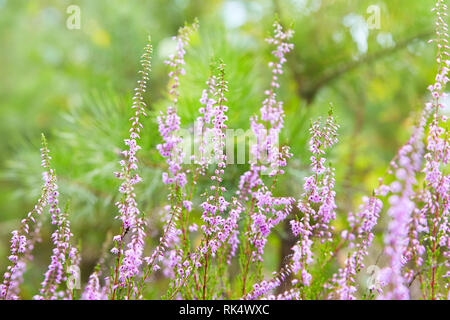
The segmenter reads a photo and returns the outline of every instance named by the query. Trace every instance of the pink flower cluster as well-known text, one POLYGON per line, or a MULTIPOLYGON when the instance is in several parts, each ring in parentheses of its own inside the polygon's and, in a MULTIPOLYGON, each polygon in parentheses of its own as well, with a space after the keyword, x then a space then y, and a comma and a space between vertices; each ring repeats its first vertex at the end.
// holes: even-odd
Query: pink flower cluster
POLYGON ((337 143, 337 131, 338 127, 330 110, 330 115, 322 126, 320 119, 314 122, 310 129, 311 138, 309 143, 311 155, 311 167, 312 175, 305 178, 304 191, 297 205, 302 215, 299 220, 290 221, 294 236, 300 236, 300 239, 292 249, 294 253, 292 259, 292 267, 295 274, 300 273, 301 284, 309 287, 311 280, 311 275, 307 270, 307 266, 313 262, 313 255, 312 251, 313 237, 317 237, 323 241, 331 239, 333 228, 329 225, 330 221, 335 219, 336 215, 335 193, 334 188, 335 182, 334 168, 326 166, 326 158, 323 157, 327 149, 337 143), (318 206, 318 210, 313 208, 318 206))
POLYGON ((58 198, 59 194, 56 183, 53 192, 49 197, 48 202, 51 206, 49 210, 52 224, 56 226, 56 228, 51 237, 54 246, 51 257, 51 261, 47 271, 44 275, 44 279, 41 284, 40 294, 35 296, 34 299, 40 300, 44 299, 73 298, 70 287, 65 290, 57 291, 62 283, 67 280, 67 275, 71 266, 78 266, 79 262, 79 258, 77 249, 71 245, 71 239, 73 235, 70 228, 70 223, 67 217, 67 210, 63 211, 59 208, 59 202, 58 198))
POLYGON ((184 57, 186 52, 185 48, 189 43, 189 38, 192 32, 196 30, 198 26, 195 22, 192 26, 181 28, 178 35, 174 39, 177 43, 175 54, 170 56, 166 63, 170 68, 169 77, 171 81, 169 93, 172 105, 168 107, 166 113, 161 112, 160 116, 158 116, 159 131, 164 143, 157 146, 157 148, 163 157, 167 159, 166 161, 169 167, 169 172, 164 172, 162 178, 164 184, 174 184, 182 188, 187 182, 186 177, 186 173, 182 171, 181 167, 184 155, 181 145, 182 139, 178 134, 180 127, 180 118, 177 113, 178 98, 179 94, 180 76, 184 75, 185 71, 184 67, 185 63, 184 57))
MULTIPOLYGON (((345 267, 339 269, 338 273, 333 275, 332 282, 335 289, 331 294, 331 298, 336 298, 342 300, 352 300, 356 298, 355 294, 357 290, 356 276, 360 270, 364 268, 363 258, 369 254, 368 250, 372 243, 374 238, 374 228, 377 224, 383 205, 382 201, 375 196, 363 198, 363 203, 355 214, 350 212, 348 216, 350 231, 344 230, 341 235, 343 240, 348 241, 348 245, 353 251, 347 258, 345 262, 345 267)), ((375 194, 379 193, 376 190, 375 194)))
POLYGON ((275 185, 277 176, 283 174, 288 158, 292 157, 288 146, 279 147, 279 135, 284 125, 284 116, 283 103, 277 100, 275 91, 279 88, 279 77, 283 72, 282 68, 286 60, 285 55, 293 49, 293 44, 289 42, 293 34, 292 30, 284 31, 280 23, 274 23, 274 35, 265 41, 276 47, 272 53, 276 61, 269 62, 269 67, 272 72, 272 79, 270 89, 265 92, 266 97, 260 110, 260 120, 257 115, 250 118, 250 125, 256 141, 251 147, 250 170, 244 173, 240 178, 239 189, 237 193, 242 201, 252 203, 250 215, 249 229, 245 235, 252 246, 247 254, 251 253, 251 261, 261 261, 268 235, 273 227, 285 219, 291 211, 294 199, 287 197, 273 197, 273 189, 275 185), (264 184, 263 178, 264 174, 273 179, 271 186, 264 184))
POLYGON ((142 148, 136 143, 140 139, 140 135, 142 127, 141 118, 147 116, 145 108, 144 96, 151 69, 151 65, 152 45, 148 43, 141 58, 142 70, 139 71, 141 78, 137 81, 137 85, 131 108, 135 114, 130 119, 131 125, 129 138, 124 140, 125 144, 128 148, 121 152, 125 159, 120 161, 121 171, 114 173, 116 177, 123 181, 118 190, 122 196, 121 200, 115 203, 119 210, 119 218, 122 222, 121 234, 117 235, 113 238, 115 245, 111 252, 117 256, 117 260, 113 280, 112 296, 114 296, 118 286, 125 287, 126 285, 130 286, 130 280, 138 274, 141 265, 145 239, 145 222, 137 206, 136 197, 134 190, 134 186, 142 180, 136 171, 138 168, 138 161, 136 154, 142 148), (130 232, 131 234, 131 241, 125 245, 126 240, 125 236, 130 232))
POLYGON ((44 169, 43 176, 43 183, 41 195, 33 209, 28 213, 26 218, 21 221, 21 228, 12 232, 9 260, 11 264, 8 266, 3 278, 3 282, 0 286, 0 299, 18 299, 19 293, 19 286, 23 279, 23 275, 25 271, 27 261, 32 259, 32 253, 35 241, 40 241, 39 235, 41 223, 39 220, 43 211, 52 200, 52 196, 57 189, 56 182, 56 177, 53 169, 50 168, 50 158, 49 151, 45 137, 42 134, 41 165, 44 169), (30 225, 35 227, 30 232, 30 225))

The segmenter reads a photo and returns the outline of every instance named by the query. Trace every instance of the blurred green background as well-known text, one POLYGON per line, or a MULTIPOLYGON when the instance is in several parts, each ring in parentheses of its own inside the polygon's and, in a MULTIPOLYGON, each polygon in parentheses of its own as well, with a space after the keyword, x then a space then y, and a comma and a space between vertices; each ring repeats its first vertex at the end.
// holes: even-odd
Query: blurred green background
MULTIPOLYGON (((362 195, 370 192, 400 145, 405 142, 427 96, 426 88, 435 75, 433 46, 425 43, 432 36, 434 18, 430 10, 433 0, 272 0, 234 1, 216 0, 53 1, 0 0, 0 246, 0 271, 6 267, 9 234, 33 205, 39 194, 41 174, 39 154, 40 132, 46 133, 64 202, 70 201, 73 232, 82 249, 82 277, 86 279, 102 253, 102 244, 120 228, 114 219, 118 184, 112 173, 118 169, 118 154, 128 129, 129 108, 139 66, 139 57, 150 33, 154 46, 153 69, 149 91, 146 97, 151 113, 145 121, 141 157, 141 173, 144 179, 137 192, 140 206, 149 216, 149 233, 156 238, 160 209, 166 202, 166 190, 160 180, 164 164, 155 147, 159 142, 155 114, 166 107, 167 68, 163 61, 174 48, 171 38, 184 23, 199 18, 200 26, 198 34, 194 35, 186 57, 186 76, 182 79, 180 109, 183 126, 189 127, 197 116, 201 92, 208 77, 210 61, 220 58, 225 62, 229 84, 229 128, 249 128, 249 117, 258 112, 270 79, 267 63, 270 58, 270 48, 263 40, 270 34, 275 17, 294 28, 295 51, 289 55, 280 93, 287 115, 281 143, 291 145, 294 155, 280 184, 279 194, 298 196, 302 191, 303 177, 308 174, 307 130, 311 119, 326 114, 331 101, 341 127, 339 144, 330 156, 337 175, 338 227, 345 220, 347 212, 357 206, 362 195), (66 26, 68 5, 78 5, 81 11, 81 29, 70 30, 66 26), (373 26, 374 10, 379 10, 379 26, 373 26)), ((49 260, 49 224, 43 227, 43 241, 36 249, 36 256, 24 287, 26 297, 33 296, 49 260)), ((277 269, 279 241, 274 235, 267 250, 267 270, 277 269)), ((246 165, 228 168, 226 186, 233 191, 246 165)))

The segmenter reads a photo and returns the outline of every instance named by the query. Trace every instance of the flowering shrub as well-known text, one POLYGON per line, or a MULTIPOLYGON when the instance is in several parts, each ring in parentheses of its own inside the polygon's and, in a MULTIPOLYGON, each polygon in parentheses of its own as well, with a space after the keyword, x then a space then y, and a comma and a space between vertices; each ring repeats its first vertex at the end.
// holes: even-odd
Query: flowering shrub
POLYGON ((243 173, 233 190, 223 182, 230 162, 226 150, 228 125, 227 100, 229 95, 226 66, 220 61, 215 62, 200 99, 193 140, 197 147, 193 155, 185 153, 188 142, 182 133, 181 119, 177 112, 180 83, 186 71, 184 57, 192 35, 199 28, 198 23, 183 27, 175 38, 176 52, 165 61, 169 69, 169 106, 156 118, 162 142, 156 147, 166 164, 161 180, 168 192, 162 219, 164 224, 158 246, 146 248, 148 228, 146 214, 156 214, 139 211, 139 197, 134 186, 142 181, 138 173, 140 144, 143 117, 148 115, 144 97, 151 70, 152 45, 149 41, 141 58, 142 67, 133 99, 129 135, 124 141, 126 148, 121 152, 120 171, 113 173, 120 180, 117 222, 117 231, 109 250, 113 257, 110 274, 105 274, 102 267, 110 262, 103 257, 83 287, 73 286, 80 261, 79 250, 73 245, 68 206, 63 210, 59 208, 57 179, 45 138, 42 142, 43 187, 36 205, 21 222, 20 228, 12 232, 9 261, 0 289, 0 299, 19 299, 23 275, 32 258, 34 243, 39 240, 43 212, 47 209, 55 229, 51 237, 53 248, 49 266, 35 299, 142 299, 156 277, 167 277, 167 292, 163 299, 411 299, 411 283, 418 281, 422 299, 450 299, 449 176, 448 172, 449 140, 445 117, 440 114, 449 69, 447 25, 445 21, 447 7, 443 0, 438 0, 434 9, 436 16, 436 37, 438 69, 434 84, 430 85, 431 99, 425 106, 420 119, 414 127, 410 138, 400 149, 372 194, 365 196, 356 212, 349 212, 344 230, 338 233, 333 223, 337 216, 335 172, 327 151, 338 143, 339 125, 331 107, 327 118, 314 120, 309 130, 310 174, 304 180, 302 193, 296 198, 279 195, 278 182, 293 155, 287 145, 280 146, 280 134, 284 126, 283 102, 279 98, 280 76, 290 53, 294 48, 291 42, 294 33, 275 22, 273 35, 266 41, 272 48, 272 61, 268 64, 272 77, 259 113, 249 118, 252 140, 248 170, 243 173), (282 266, 269 277, 263 273, 264 254, 268 238, 280 224, 287 224, 296 240, 282 266), (367 288, 358 279, 377 233, 383 235, 386 266, 374 275, 367 288), (379 230, 381 216, 388 218, 387 230, 379 230), (345 261, 339 265, 336 260, 338 252, 346 252, 345 261), (206 179, 209 187, 199 191, 199 179, 206 179), (200 234, 200 241, 192 242, 193 234, 200 234))

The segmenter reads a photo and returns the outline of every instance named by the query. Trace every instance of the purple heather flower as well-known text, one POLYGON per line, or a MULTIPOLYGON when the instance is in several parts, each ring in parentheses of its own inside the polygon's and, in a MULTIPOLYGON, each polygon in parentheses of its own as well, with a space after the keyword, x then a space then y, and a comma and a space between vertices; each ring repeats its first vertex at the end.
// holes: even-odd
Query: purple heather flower
POLYGON ((277 276, 269 281, 264 280, 260 283, 257 283, 253 285, 253 290, 244 297, 245 300, 254 300, 270 292, 274 289, 280 286, 281 284, 287 276, 291 273, 291 269, 287 269, 282 271, 277 275, 277 276))
POLYGON ((49 151, 45 137, 42 135, 41 161, 41 165, 44 169, 43 176, 44 183, 42 189, 41 195, 33 209, 28 213, 26 218, 22 220, 20 229, 12 232, 12 237, 10 243, 10 254, 8 258, 11 263, 7 268, 3 278, 3 282, 0 286, 0 299, 18 299, 19 291, 19 285, 23 280, 23 274, 26 268, 26 262, 33 259, 32 252, 36 241, 40 241, 40 230, 41 222, 37 220, 41 215, 46 206, 50 203, 52 196, 57 188, 56 183, 56 177, 53 170, 50 167, 50 158, 49 151), (34 225, 34 229, 30 232, 30 225, 34 225))
POLYGON ((110 251, 117 256, 117 265, 118 271, 114 277, 114 285, 120 284, 123 288, 128 282, 126 282, 136 276, 142 263, 142 257, 144 246, 145 230, 144 232, 145 221, 142 217, 137 205, 136 198, 134 191, 134 186, 142 180, 136 171, 138 168, 138 161, 136 154, 142 148, 136 143, 140 138, 140 132, 143 127, 141 123, 141 118, 147 116, 145 108, 146 106, 143 96, 146 90, 148 80, 151 69, 151 63, 152 45, 148 43, 141 58, 142 71, 139 71, 141 78, 137 82, 133 99, 132 109, 135 113, 130 119, 131 125, 129 138, 124 140, 127 149, 122 152, 125 159, 120 161, 121 171, 114 173, 116 177, 123 181, 119 188, 122 197, 120 201, 116 202, 116 205, 119 210, 119 218, 122 222, 121 234, 114 237, 115 247, 110 251), (129 230, 131 234, 131 240, 126 246, 126 250, 124 250, 125 242, 125 235, 129 230))
POLYGON ((409 299, 408 285, 413 276, 413 270, 409 270, 404 266, 412 259, 417 267, 421 267, 423 260, 422 256, 425 252, 425 247, 421 244, 424 239, 430 241, 433 276, 431 282, 432 289, 431 297, 435 298, 434 286, 435 281, 434 276, 436 265, 435 255, 437 246, 442 245, 444 250, 448 250, 447 242, 448 234, 448 213, 450 200, 449 185, 450 177, 443 174, 442 168, 448 164, 449 144, 444 128, 439 126, 439 121, 446 122, 446 118, 439 117, 439 112, 442 105, 440 101, 447 97, 443 90, 448 80, 449 60, 443 60, 448 54, 447 25, 442 17, 448 7, 441 0, 437 0, 435 9, 437 17, 436 29, 438 52, 438 72, 435 83, 429 87, 433 101, 426 104, 420 124, 416 127, 410 140, 399 152, 397 161, 393 162, 396 177, 395 188, 390 187, 394 193, 389 199, 391 206, 388 212, 393 218, 389 226, 388 233, 385 238, 386 247, 385 252, 390 258, 390 264, 388 269, 383 270, 384 277, 388 287, 380 298, 385 299, 409 299), (420 171, 423 157, 425 161, 424 170, 426 187, 421 194, 414 191, 413 187, 416 183, 416 174, 420 171), (424 134, 424 128, 431 112, 431 121, 427 138, 426 151, 424 156, 424 147, 421 141, 424 134), (415 204, 416 199, 426 203, 420 210, 415 204), (422 242, 419 233, 426 233, 422 242))
POLYGON ((192 33, 197 29, 198 25, 195 23, 190 27, 184 27, 180 29, 178 35, 173 38, 176 42, 176 53, 170 56, 166 63, 170 69, 169 76, 171 83, 169 93, 171 100, 171 104, 167 109, 165 113, 161 111, 160 116, 158 116, 159 131, 164 143, 158 145, 157 148, 166 161, 169 167, 168 172, 164 172, 162 179, 164 184, 174 184, 182 188, 187 182, 186 177, 186 173, 182 171, 183 152, 181 144, 183 140, 179 135, 180 125, 180 118, 177 114, 177 108, 179 92, 180 76, 185 74, 184 66, 185 62, 184 57, 186 52, 185 48, 189 43, 189 39, 192 33))
POLYGON ((323 156, 328 148, 337 143, 337 130, 339 126, 336 123, 331 111, 325 123, 322 127, 320 119, 314 122, 310 129, 311 138, 309 144, 312 155, 311 160, 311 165, 312 175, 305 178, 304 189, 302 196, 297 205, 300 211, 303 215, 299 221, 291 221, 291 227, 294 235, 300 236, 300 240, 291 248, 294 252, 292 260, 294 273, 299 275, 304 285, 309 286, 311 280, 311 276, 306 267, 313 262, 313 252, 312 254, 313 237, 319 237, 322 241, 331 239, 331 231, 334 229, 328 224, 336 218, 335 190, 334 192, 335 180, 334 168, 326 166, 326 160, 323 156), (319 206, 316 211, 314 207, 319 206))
POLYGON ((89 278, 88 283, 82 295, 81 299, 86 300, 106 300, 107 298, 106 290, 100 286, 100 282, 97 270, 91 274, 89 278))
MULTIPOLYGON (((184 64, 185 48, 189 43, 191 34, 198 28, 197 22, 190 26, 186 26, 180 29, 177 36, 173 38, 176 42, 176 53, 170 56, 166 63, 170 69, 169 73, 170 85, 169 94, 172 104, 168 106, 166 112, 161 112, 157 119, 159 132, 163 140, 162 144, 156 146, 161 155, 165 158, 168 165, 168 172, 162 172, 162 183, 172 186, 169 196, 169 200, 175 199, 179 188, 183 189, 187 182, 186 172, 182 168, 183 157, 184 157, 182 146, 183 139, 179 136, 180 124, 180 118, 177 113, 177 108, 179 92, 180 76, 185 74, 184 64)), ((173 275, 173 271, 166 270, 168 266, 175 266, 176 264, 170 262, 175 258, 174 253, 181 253, 175 249, 166 251, 173 243, 173 236, 183 232, 175 227, 182 214, 182 205, 188 212, 192 210, 192 205, 191 201, 186 199, 183 191, 181 191, 183 200, 180 204, 176 204, 168 207, 168 217, 161 242, 154 250, 151 256, 145 258, 148 265, 153 271, 161 268, 156 264, 164 260, 163 264, 166 266, 165 271, 173 275)))
POLYGON ((269 67, 272 71, 272 79, 270 89, 265 92, 266 97, 262 103, 260 111, 260 117, 254 116, 250 118, 250 126, 256 141, 251 147, 250 170, 246 172, 240 177, 239 188, 237 193, 242 201, 252 201, 256 205, 250 214, 250 230, 245 234, 255 250, 251 250, 251 257, 253 261, 261 261, 268 235, 271 229, 285 219, 290 212, 294 201, 292 198, 274 197, 272 193, 272 188, 265 185, 261 176, 266 174, 275 180, 277 175, 283 174, 287 161, 292 156, 287 145, 279 150, 279 134, 284 125, 284 114, 282 102, 277 100, 275 91, 279 88, 278 75, 282 74, 282 67, 286 60, 285 55, 293 49, 293 44, 288 42, 294 33, 290 30, 284 32, 279 22, 274 24, 275 29, 273 38, 266 39, 268 43, 274 45, 275 49, 272 53, 276 60, 269 63, 269 67))
MULTIPOLYGON (((348 216, 348 220, 351 231, 343 233, 343 238, 349 242, 348 248, 353 248, 353 252, 348 256, 345 262, 345 267, 339 269, 338 273, 333 275, 332 282, 335 286, 335 290, 331 295, 332 298, 336 298, 342 300, 351 300, 356 299, 355 294, 356 290, 356 275, 364 266, 363 261, 364 257, 368 255, 368 250, 372 243, 374 238, 373 230, 377 223, 383 204, 381 200, 374 196, 370 197, 363 197, 363 203, 354 215, 351 211, 348 216)), ((376 195, 380 190, 375 190, 376 195)))
POLYGON ((277 295, 269 295, 267 298, 267 300, 300 300, 301 298, 301 292, 297 289, 291 289, 277 295))
MULTIPOLYGON (((448 26, 444 19, 447 15, 447 6, 443 0, 437 0, 434 10, 436 14, 436 40, 432 40, 437 43, 437 58, 438 70, 434 84, 429 87, 433 99, 425 106, 431 110, 431 121, 426 142, 425 164, 423 170, 425 174, 425 187, 420 197, 425 204, 419 212, 415 210, 412 221, 417 226, 425 233, 424 241, 430 241, 431 281, 431 299, 437 298, 435 288, 436 284, 437 254, 439 249, 445 257, 449 250, 449 240, 450 176, 444 173, 449 161, 449 145, 448 132, 445 128, 447 116, 440 116, 440 112, 443 107, 442 101, 448 97, 444 90, 448 81, 448 74, 450 66, 448 39, 448 26)), ((414 258, 417 265, 421 264, 421 255, 425 249, 421 246, 417 233, 413 233, 410 238, 411 244, 405 254, 407 259, 414 258)))
POLYGON ((56 228, 51 237, 53 244, 53 248, 49 266, 47 271, 44 275, 44 279, 41 284, 40 294, 33 297, 33 298, 38 300, 43 299, 49 299, 53 300, 62 297, 72 299, 72 294, 69 287, 68 289, 63 291, 58 291, 62 283, 67 280, 67 274, 70 266, 78 266, 79 260, 77 249, 73 247, 70 241, 73 235, 70 228, 70 222, 67 217, 67 212, 60 211, 58 195, 59 197, 58 187, 55 182, 53 191, 49 197, 48 202, 50 206, 49 213, 51 217, 51 223, 56 226, 56 228))

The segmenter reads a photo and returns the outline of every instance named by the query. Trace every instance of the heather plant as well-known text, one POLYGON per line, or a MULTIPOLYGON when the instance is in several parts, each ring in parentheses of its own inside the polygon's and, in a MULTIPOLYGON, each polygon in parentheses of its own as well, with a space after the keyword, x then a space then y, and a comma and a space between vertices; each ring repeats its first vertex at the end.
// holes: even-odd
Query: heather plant
POLYGON ((268 67, 271 74, 259 112, 249 118, 250 140, 243 143, 249 149, 248 162, 238 180, 231 186, 224 183, 227 172, 234 164, 230 161, 227 139, 230 123, 228 102, 233 93, 229 88, 227 65, 215 57, 210 64, 210 75, 199 98, 194 124, 185 124, 179 113, 180 86, 186 73, 185 56, 200 26, 198 22, 182 27, 174 38, 175 51, 165 62, 168 68, 167 104, 156 117, 157 128, 146 127, 144 119, 152 110, 145 94, 151 75, 152 46, 150 39, 141 58, 141 69, 132 101, 129 131, 124 141, 126 148, 117 152, 120 170, 113 173, 119 181, 116 231, 86 283, 78 289, 72 279, 79 276, 80 250, 73 244, 68 205, 61 211, 55 170, 51 166, 47 142, 43 136, 41 153, 44 183, 37 203, 11 237, 9 263, 0 288, 0 299, 19 299, 24 272, 32 261, 34 244, 39 241, 43 213, 47 207, 51 224, 56 228, 51 237, 53 247, 48 268, 35 299, 81 299, 92 300, 145 299, 157 278, 166 278, 163 299, 274 299, 293 300, 316 299, 411 299, 412 283, 418 281, 421 298, 434 300, 450 298, 449 177, 448 171, 449 145, 447 118, 442 113, 449 68, 447 8, 444 0, 438 0, 433 10, 436 16, 436 38, 430 41, 437 46, 437 71, 434 83, 429 88, 432 98, 424 107, 405 144, 400 148, 371 194, 364 196, 359 207, 347 213, 345 225, 336 231, 338 211, 335 169, 331 149, 339 143, 340 121, 331 105, 328 114, 313 121, 305 135, 309 136, 309 172, 302 182, 302 192, 294 197, 283 194, 280 181, 295 156, 281 134, 285 126, 285 113, 280 91, 282 76, 294 47, 292 40, 294 33, 279 22, 274 22, 272 35, 265 40, 272 54, 268 67), (163 208, 141 210, 139 203, 146 198, 139 193, 138 184, 146 184, 140 174, 140 165, 145 159, 138 152, 145 143, 141 138, 147 130, 159 131, 159 142, 156 148, 162 161, 160 180, 165 187, 163 208), (279 268, 269 275, 264 269, 268 239, 285 224, 295 241, 279 268), (378 234, 384 243, 383 252, 386 258, 373 283, 367 286, 359 278, 378 234), (195 153, 189 152, 193 140, 195 153))

